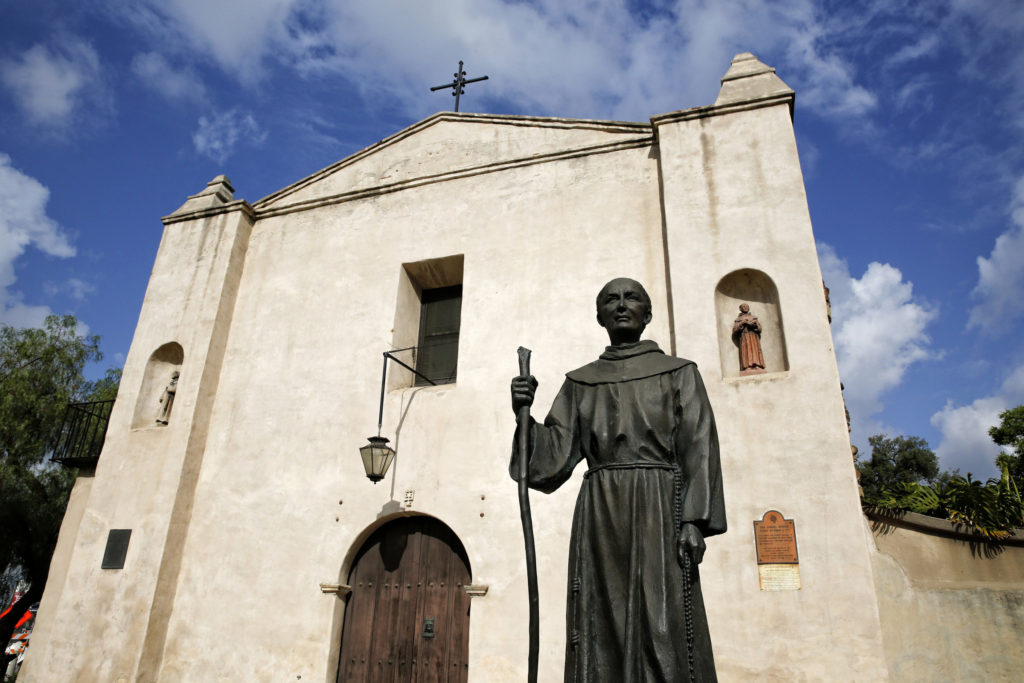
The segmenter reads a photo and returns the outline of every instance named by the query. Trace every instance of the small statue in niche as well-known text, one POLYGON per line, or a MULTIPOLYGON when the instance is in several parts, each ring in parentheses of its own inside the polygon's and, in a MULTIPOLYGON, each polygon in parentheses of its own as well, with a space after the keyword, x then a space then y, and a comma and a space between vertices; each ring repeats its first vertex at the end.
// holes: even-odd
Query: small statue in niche
POLYGON ((748 303, 744 303, 739 306, 740 315, 735 319, 732 332, 732 338, 739 348, 740 370, 741 375, 765 373, 765 364, 760 341, 762 330, 757 317, 752 314, 748 303))
POLYGON ((822 279, 822 283, 824 291, 826 307, 827 318, 829 323, 832 323, 831 309, 830 294, 830 290, 822 279))
POLYGON ((156 419, 157 424, 167 425, 175 397, 178 380, 180 375, 179 371, 173 371, 171 377, 170 382, 164 390, 160 400, 162 406, 160 414, 156 419))

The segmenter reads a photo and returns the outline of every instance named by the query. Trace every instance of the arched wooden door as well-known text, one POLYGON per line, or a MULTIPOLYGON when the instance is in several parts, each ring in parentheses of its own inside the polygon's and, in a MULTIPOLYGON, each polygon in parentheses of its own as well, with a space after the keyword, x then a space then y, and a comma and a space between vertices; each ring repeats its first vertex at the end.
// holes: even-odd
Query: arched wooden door
POLYGON ((352 590, 346 605, 339 662, 338 680, 345 683, 388 682, 466 681, 468 674, 468 634, 470 599, 464 588, 470 581, 470 566, 463 546, 451 529, 436 519, 425 517, 406 517, 390 522, 374 532, 357 554, 348 580, 352 590))

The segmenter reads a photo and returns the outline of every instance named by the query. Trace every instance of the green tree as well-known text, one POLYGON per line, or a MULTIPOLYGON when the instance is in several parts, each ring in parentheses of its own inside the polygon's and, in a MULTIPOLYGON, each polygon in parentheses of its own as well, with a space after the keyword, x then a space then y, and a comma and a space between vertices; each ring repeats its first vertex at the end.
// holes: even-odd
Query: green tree
POLYGON ((1000 417, 1000 424, 989 429, 989 435, 997 445, 1009 447, 1010 453, 1002 452, 997 458, 997 464, 1001 469, 1005 467, 1018 488, 1024 487, 1024 405, 1001 412, 1000 417))
POLYGON ((19 329, 0 324, 0 569, 9 582, 26 581, 30 586, 13 610, 0 621, 0 642, 6 646, 17 620, 27 607, 40 601, 67 501, 76 473, 49 461, 68 402, 110 399, 116 394, 119 371, 111 371, 95 384, 85 380, 82 373, 86 362, 101 360, 98 336, 79 336, 75 316, 47 316, 43 327, 19 329))
POLYGON ((937 457, 923 438, 912 436, 900 436, 889 438, 880 434, 869 437, 869 443, 872 449, 871 458, 865 462, 857 462, 860 483, 865 501, 871 503, 879 503, 886 497, 886 493, 903 484, 912 483, 931 483, 940 477, 939 467, 937 457))
POLYGON ((990 479, 985 483, 973 479, 969 473, 966 478, 956 475, 930 485, 915 482, 903 483, 884 490, 875 500, 864 500, 871 505, 892 510, 906 510, 945 519, 972 527, 977 533, 996 541, 1010 534, 1024 523, 1024 502, 1017 487, 1004 469, 1000 479, 990 479))
POLYGON ((899 437, 892 439, 876 436, 870 438, 873 449, 871 462, 858 464, 865 503, 883 508, 905 510, 942 518, 972 527, 980 534, 996 541, 1024 525, 1024 504, 1020 492, 1024 485, 1022 466, 1024 459, 1024 405, 1002 412, 1000 425, 990 428, 989 433, 997 444, 1011 447, 1012 453, 1001 452, 995 461, 1002 476, 984 482, 961 476, 957 470, 939 472, 936 459, 923 440, 916 437, 899 437))
POLYGON ((85 401, 104 401, 116 399, 122 375, 122 369, 114 367, 107 370, 104 377, 88 385, 88 392, 85 401))

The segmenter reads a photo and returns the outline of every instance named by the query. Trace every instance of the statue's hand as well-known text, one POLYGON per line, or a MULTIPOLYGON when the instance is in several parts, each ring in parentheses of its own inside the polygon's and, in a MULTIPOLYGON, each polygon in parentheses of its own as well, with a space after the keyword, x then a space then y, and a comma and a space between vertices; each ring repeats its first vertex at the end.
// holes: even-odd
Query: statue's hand
POLYGON ((680 530, 677 544, 678 560, 681 566, 685 566, 685 562, 684 553, 688 553, 695 564, 700 564, 703 558, 706 547, 703 535, 697 527, 690 523, 684 523, 680 530))
POLYGON ((513 411, 518 414, 519 408, 532 406, 534 400, 536 388, 538 383, 535 377, 531 375, 527 377, 523 376, 518 376, 512 379, 511 386, 511 395, 513 411))

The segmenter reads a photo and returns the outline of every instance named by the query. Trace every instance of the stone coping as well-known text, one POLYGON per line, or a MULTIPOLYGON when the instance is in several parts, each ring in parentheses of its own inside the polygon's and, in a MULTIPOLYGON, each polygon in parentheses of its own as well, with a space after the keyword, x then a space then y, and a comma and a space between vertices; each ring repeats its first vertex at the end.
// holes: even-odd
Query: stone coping
POLYGON ((245 199, 238 199, 224 204, 187 211, 180 210, 162 218, 161 222, 166 226, 174 223, 195 220, 217 216, 235 211, 242 211, 251 221, 255 220, 256 215, 252 206, 245 199))
POLYGON ((747 111, 786 104, 789 108, 790 116, 792 120, 795 101, 795 96, 794 92, 788 92, 715 105, 701 106, 650 117, 656 134, 659 126, 666 124, 725 115, 743 111, 747 111))
POLYGON ((997 539, 992 539, 979 533, 967 525, 907 511, 891 511, 873 507, 865 507, 864 514, 871 522, 959 540, 974 543, 988 543, 1024 547, 1024 529, 1019 528, 1011 535, 997 539))
POLYGON ((652 133, 651 123, 535 116, 482 114, 459 112, 438 112, 397 132, 330 165, 257 201, 253 205, 258 211, 263 210, 286 196, 322 179, 341 169, 440 122, 451 121, 465 123, 541 127, 551 128, 599 130, 612 133, 650 137, 652 133))
POLYGON ((396 192, 429 184, 465 178, 471 176, 504 171, 509 169, 619 151, 651 146, 654 142, 651 134, 613 142, 537 155, 457 169, 441 173, 416 177, 388 184, 355 189, 341 193, 299 201, 291 204, 273 205, 266 208, 261 208, 268 200, 262 200, 254 206, 257 220, 290 213, 396 192))

